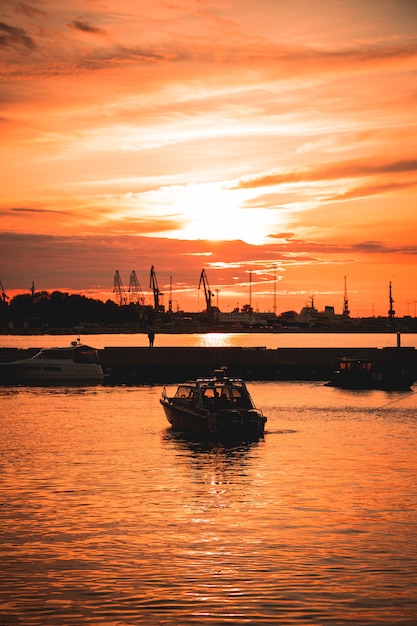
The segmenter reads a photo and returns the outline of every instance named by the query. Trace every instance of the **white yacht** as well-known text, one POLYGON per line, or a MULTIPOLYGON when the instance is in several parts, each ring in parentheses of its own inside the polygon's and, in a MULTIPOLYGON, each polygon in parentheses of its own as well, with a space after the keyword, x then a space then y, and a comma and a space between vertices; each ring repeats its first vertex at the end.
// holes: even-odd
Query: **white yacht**
POLYGON ((97 350, 78 341, 73 341, 69 347, 46 348, 42 349, 31 358, 17 360, 2 364, 4 382, 14 383, 61 384, 99 384, 103 382, 104 376, 97 350))

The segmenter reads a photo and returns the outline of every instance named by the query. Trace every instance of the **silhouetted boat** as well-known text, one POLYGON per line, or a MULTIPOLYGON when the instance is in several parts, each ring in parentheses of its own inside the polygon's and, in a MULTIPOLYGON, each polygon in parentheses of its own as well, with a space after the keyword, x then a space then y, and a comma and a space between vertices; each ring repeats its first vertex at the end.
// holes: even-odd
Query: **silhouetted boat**
POLYGON ((332 378, 327 385, 347 389, 380 389, 390 391, 409 391, 414 381, 414 377, 412 373, 398 362, 393 362, 385 365, 383 369, 377 369, 371 359, 360 359, 353 357, 344 357, 338 360, 337 365, 332 378))
POLYGON ((168 396, 165 387, 160 402, 164 409, 168 421, 174 430, 191 433, 240 440, 255 439, 264 436, 264 427, 267 419, 260 410, 256 408, 244 381, 239 378, 230 378, 226 376, 224 368, 215 371, 212 378, 200 378, 179 385, 174 396, 168 396))
POLYGON ((104 376, 97 350, 74 340, 69 347, 43 348, 31 358, 12 361, 1 365, 1 382, 23 384, 98 384, 104 381, 104 376))

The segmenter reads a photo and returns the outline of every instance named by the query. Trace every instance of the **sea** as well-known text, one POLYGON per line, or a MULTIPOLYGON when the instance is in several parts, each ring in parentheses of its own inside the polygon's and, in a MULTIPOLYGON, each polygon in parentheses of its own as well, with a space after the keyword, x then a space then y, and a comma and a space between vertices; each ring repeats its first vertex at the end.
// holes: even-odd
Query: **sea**
MULTIPOLYGON (((202 441, 172 433, 159 404, 162 385, 71 387, 0 386, 0 625, 44 626, 201 625, 377 625, 416 626, 417 622, 417 457, 416 453, 417 385, 409 392, 351 391, 327 387, 323 382, 247 381, 251 395, 268 419, 263 440, 233 444, 202 441)), ((155 345, 235 345, 268 347, 343 346, 381 347, 398 344, 396 335, 279 334, 156 335, 155 345)), ((0 336, 0 347, 67 345, 75 336, 0 336)), ((147 345, 147 335, 83 335, 80 340, 99 348, 114 345, 147 345)), ((400 345, 417 347, 417 335, 402 335, 400 345)))

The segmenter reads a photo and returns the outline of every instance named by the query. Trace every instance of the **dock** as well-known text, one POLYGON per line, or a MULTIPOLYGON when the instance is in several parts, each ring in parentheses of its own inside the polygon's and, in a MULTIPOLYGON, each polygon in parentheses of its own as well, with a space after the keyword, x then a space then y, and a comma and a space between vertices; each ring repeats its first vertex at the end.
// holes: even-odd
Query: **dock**
POLYGON ((326 381, 330 379, 336 362, 340 357, 371 358, 378 369, 395 363, 414 372, 417 372, 417 356, 415 348, 279 348, 275 349, 234 347, 193 347, 121 348, 111 347, 99 351, 102 364, 105 370, 109 371, 111 380, 115 383, 171 383, 199 377, 211 376, 214 369, 225 366, 229 376, 241 377, 246 380, 263 380, 267 381, 284 380, 326 381))
MULTIPOLYGON (((214 369, 225 366, 229 376, 240 377, 248 381, 277 381, 281 380, 328 381, 331 377, 336 361, 342 357, 354 357, 360 359, 372 359, 376 369, 395 366, 408 369, 417 377, 417 350, 413 347, 355 348, 282 348, 272 349, 261 347, 107 347, 97 350, 109 384, 121 385, 150 384, 169 384, 199 377, 211 376, 214 369)), ((0 348, 0 363, 31 356, 40 349, 0 348)))

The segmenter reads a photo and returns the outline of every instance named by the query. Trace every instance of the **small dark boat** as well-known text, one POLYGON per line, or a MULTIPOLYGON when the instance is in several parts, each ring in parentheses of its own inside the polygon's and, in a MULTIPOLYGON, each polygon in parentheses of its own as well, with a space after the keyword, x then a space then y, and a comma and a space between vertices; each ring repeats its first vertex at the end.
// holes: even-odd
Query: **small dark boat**
POLYGON ((174 396, 168 396, 165 387, 160 400, 168 421, 174 430, 202 435, 241 440, 256 439, 264 435, 264 427, 267 419, 260 410, 256 408, 244 381, 239 378, 230 378, 225 375, 225 368, 214 371, 213 377, 196 379, 179 385, 174 396))
POLYGON ((360 359, 353 357, 344 357, 338 360, 333 376, 328 385, 336 387, 355 390, 356 389, 379 389, 389 391, 409 391, 414 381, 414 377, 410 371, 399 364, 394 362, 387 365, 382 369, 377 369, 371 359, 360 359))

